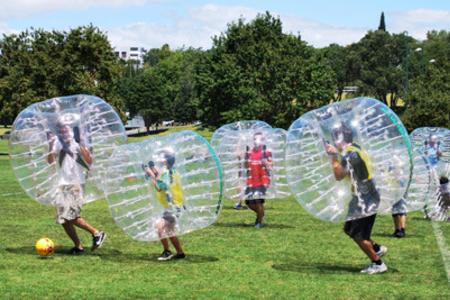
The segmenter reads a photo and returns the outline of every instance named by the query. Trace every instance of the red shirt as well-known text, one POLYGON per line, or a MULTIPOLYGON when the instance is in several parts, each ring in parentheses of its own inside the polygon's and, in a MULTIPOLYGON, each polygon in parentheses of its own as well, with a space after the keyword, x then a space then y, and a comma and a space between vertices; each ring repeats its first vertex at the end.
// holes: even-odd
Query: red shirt
POLYGON ((254 148, 246 153, 247 161, 247 186, 251 187, 264 186, 269 185, 270 181, 270 175, 265 164, 263 162, 264 158, 267 164, 272 162, 272 156, 271 152, 267 150, 263 151, 263 147, 258 148, 254 148))

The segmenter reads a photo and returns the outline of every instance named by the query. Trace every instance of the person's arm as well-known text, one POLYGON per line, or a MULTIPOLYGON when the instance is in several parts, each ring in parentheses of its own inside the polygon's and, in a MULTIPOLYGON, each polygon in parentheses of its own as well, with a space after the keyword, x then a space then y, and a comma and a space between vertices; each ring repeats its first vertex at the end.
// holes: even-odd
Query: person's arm
POLYGON ((267 170, 271 170, 272 166, 273 166, 272 155, 271 151, 267 150, 265 144, 263 150, 264 155, 263 157, 263 161, 262 161, 264 166, 267 170))
POLYGON ((92 158, 91 154, 89 150, 86 146, 82 145, 80 145, 80 154, 84 161, 89 165, 93 164, 92 163, 92 158))
POLYGON ((159 191, 158 185, 157 182, 157 176, 158 178, 157 171, 155 170, 153 170, 153 168, 143 165, 143 166, 144 171, 146 174, 150 179, 158 191, 159 191))
POLYGON ((338 160, 337 149, 333 146, 329 144, 326 147, 326 152, 330 155, 331 159, 332 168, 335 178, 335 179, 339 181, 344 179, 347 175, 347 171, 346 170, 338 160))
POLYGON ((440 150, 440 142, 438 142, 437 145, 436 151, 437 149, 436 153, 438 159, 439 158, 442 156, 442 152, 440 150))
POLYGON ((55 140, 56 140, 54 135, 52 133, 48 132, 47 135, 47 139, 49 142, 49 149, 47 157, 47 162, 50 164, 54 163, 56 159, 55 140))

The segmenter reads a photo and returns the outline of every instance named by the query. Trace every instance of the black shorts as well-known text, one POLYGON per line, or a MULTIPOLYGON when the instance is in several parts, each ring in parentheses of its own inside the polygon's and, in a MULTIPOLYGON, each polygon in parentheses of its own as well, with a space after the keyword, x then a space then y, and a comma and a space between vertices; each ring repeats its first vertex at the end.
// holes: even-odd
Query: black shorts
POLYGON ((246 199, 251 200, 256 199, 261 200, 262 196, 265 196, 267 188, 265 187, 267 186, 260 185, 262 186, 248 187, 247 187, 245 191, 245 195, 246 199))
POLYGON ((344 232, 352 238, 352 239, 357 240, 370 240, 372 229, 375 221, 376 215, 376 214, 370 216, 359 219, 352 220, 345 222, 344 227, 344 232))

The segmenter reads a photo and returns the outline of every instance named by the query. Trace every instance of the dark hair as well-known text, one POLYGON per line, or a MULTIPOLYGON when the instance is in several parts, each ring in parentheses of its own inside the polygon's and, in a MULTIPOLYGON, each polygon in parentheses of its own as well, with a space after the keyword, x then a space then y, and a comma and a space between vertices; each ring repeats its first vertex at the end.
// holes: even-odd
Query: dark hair
POLYGON ((351 128, 345 124, 344 123, 340 123, 338 126, 333 128, 332 131, 332 137, 334 141, 335 141, 339 140, 341 135, 342 135, 342 140, 347 143, 352 143, 353 141, 353 132, 351 128))
POLYGON ((445 176, 441 176, 439 179, 440 184, 445 184, 449 182, 449 179, 445 176))
POLYGON ((165 159, 167 163, 167 167, 170 169, 172 169, 175 163, 175 158, 174 154, 168 151, 163 151, 164 159, 165 159))

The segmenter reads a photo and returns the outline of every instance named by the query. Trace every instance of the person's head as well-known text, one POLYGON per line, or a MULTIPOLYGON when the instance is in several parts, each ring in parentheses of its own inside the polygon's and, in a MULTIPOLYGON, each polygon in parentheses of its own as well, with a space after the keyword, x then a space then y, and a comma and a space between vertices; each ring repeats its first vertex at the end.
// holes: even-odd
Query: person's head
POLYGON ((158 164, 166 166, 169 169, 173 168, 173 167, 175 163, 175 155, 173 151, 169 150, 165 149, 167 150, 163 150, 158 154, 157 161, 158 164))
POLYGON ((345 124, 343 123, 339 123, 334 126, 333 127, 331 132, 332 138, 333 141, 336 147, 340 150, 342 150, 345 145, 350 144, 353 142, 353 132, 351 128, 345 124))
POLYGON ((264 145, 264 137, 262 133, 260 132, 256 132, 253 137, 254 146, 257 147, 259 147, 264 145))
POLYGON ((438 137, 435 135, 430 135, 429 142, 430 146, 434 146, 438 141, 438 137))
POLYGON ((441 185, 443 184, 447 184, 449 183, 449 179, 445 176, 441 176, 439 179, 439 181, 441 185))
POLYGON ((67 124, 62 123, 58 123, 57 126, 57 135, 63 142, 68 143, 72 141, 74 137, 74 133, 72 127, 67 124))

